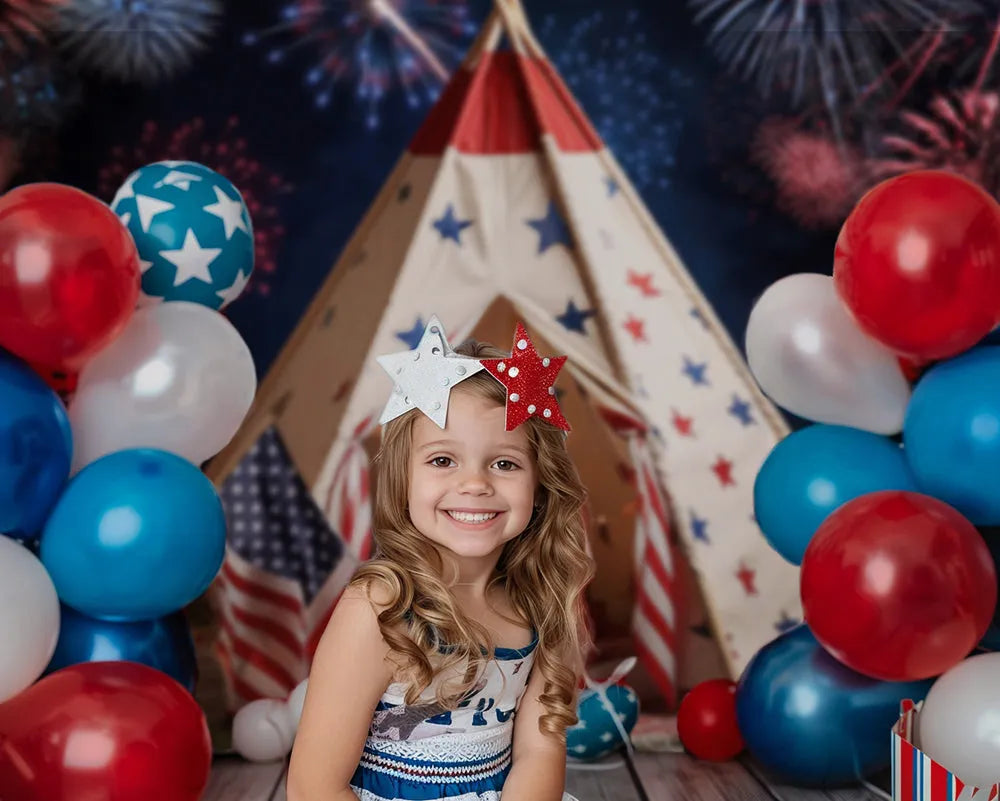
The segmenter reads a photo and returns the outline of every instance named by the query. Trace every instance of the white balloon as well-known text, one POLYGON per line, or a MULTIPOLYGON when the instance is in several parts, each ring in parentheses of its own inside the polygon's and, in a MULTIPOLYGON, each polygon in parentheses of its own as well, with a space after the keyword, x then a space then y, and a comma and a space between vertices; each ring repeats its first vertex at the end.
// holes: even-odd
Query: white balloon
POLYGON ((939 677, 930 689, 919 714, 919 748, 967 784, 980 788, 986 788, 1000 781, 1000 651, 969 657, 939 677))
POLYGON ((764 393, 780 406, 806 419, 816 422, 845 425, 881 434, 895 434, 901 430, 910 394, 910 387, 894 354, 858 328, 836 293, 832 277, 820 274, 802 273, 784 277, 768 287, 752 309, 746 332, 746 350, 750 369, 764 393))
POLYGON ((248 346, 230 322, 218 312, 199 304, 177 301, 137 310, 122 333, 85 365, 68 412, 74 439, 73 471, 113 451, 139 447, 157 448, 178 454, 199 466, 220 451, 232 439, 250 408, 256 388, 256 372, 248 346))
POLYGON ((25 547, 6 536, 0 534, 0 702, 8 700, 35 682, 46 668, 56 648, 60 627, 60 612, 59 601, 53 582, 39 559, 25 547))
POLYGON ((296 730, 297 730, 301 717, 308 686, 308 678, 298 684, 295 689, 291 692, 286 701, 291 719, 296 730))
POLYGON ((232 737, 233 747, 245 759, 256 762, 272 761, 282 759, 290 753, 295 735, 295 730, 290 713, 285 701, 277 699, 258 699, 242 707, 234 717, 232 737))

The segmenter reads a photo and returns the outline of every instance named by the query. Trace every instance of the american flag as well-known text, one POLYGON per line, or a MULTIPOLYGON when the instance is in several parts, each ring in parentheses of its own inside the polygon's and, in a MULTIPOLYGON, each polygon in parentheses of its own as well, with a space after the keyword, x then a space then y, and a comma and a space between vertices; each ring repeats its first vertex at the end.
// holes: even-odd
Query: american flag
POLYGON ((307 675, 312 656, 334 605, 355 571, 359 561, 325 519, 292 462, 277 430, 271 427, 261 435, 220 489, 228 524, 226 559, 211 593, 220 625, 215 649, 225 676, 229 706, 232 710, 261 697, 284 698, 307 675))

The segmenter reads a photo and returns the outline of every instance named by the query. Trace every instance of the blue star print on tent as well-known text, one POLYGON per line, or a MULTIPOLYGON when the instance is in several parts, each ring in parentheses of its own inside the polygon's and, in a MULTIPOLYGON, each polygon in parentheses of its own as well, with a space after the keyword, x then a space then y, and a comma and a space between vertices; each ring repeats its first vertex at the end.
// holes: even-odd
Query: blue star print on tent
POLYGON ((419 315, 414 324, 413 328, 407 331, 396 332, 396 337, 406 344, 408 348, 412 350, 417 347, 423 335, 426 325, 419 315))
POLYGON ((555 203, 550 200, 546 216, 536 219, 529 219, 525 222, 536 230, 539 235, 538 254, 544 253, 551 246, 561 244, 568 248, 572 247, 572 242, 570 230, 558 212, 555 203))
POLYGON ((449 204, 443 216, 433 222, 433 226, 440 234, 443 239, 453 239, 458 245, 462 245, 460 236, 462 231, 473 224, 471 220, 460 220, 455 217, 453 205, 449 204))
POLYGON ((595 315, 596 311, 593 309, 580 310, 571 299, 565 311, 561 314, 556 316, 556 320, 565 328, 570 331, 586 334, 585 325, 586 320, 595 315))

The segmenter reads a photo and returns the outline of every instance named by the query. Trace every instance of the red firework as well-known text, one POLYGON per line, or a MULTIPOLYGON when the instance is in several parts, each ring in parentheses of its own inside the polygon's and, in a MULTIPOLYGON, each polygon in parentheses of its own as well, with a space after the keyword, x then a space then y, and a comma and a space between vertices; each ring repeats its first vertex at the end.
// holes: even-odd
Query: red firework
POLYGON ((869 160, 868 170, 875 181, 915 169, 943 169, 959 174, 981 185, 995 195, 1000 193, 1000 131, 997 126, 1000 97, 996 92, 974 89, 933 96, 924 114, 909 110, 900 112, 892 131, 881 136, 881 153, 869 160))
POLYGON ((266 296, 271 292, 271 278, 277 270, 277 257, 285 232, 278 207, 278 197, 292 190, 291 185, 281 176, 249 155, 247 140, 238 133, 239 119, 231 116, 219 130, 208 131, 204 120, 199 117, 185 123, 170 133, 164 131, 152 120, 146 122, 138 141, 130 146, 117 146, 111 150, 111 163, 100 169, 98 176, 98 195, 109 202, 128 175, 141 166, 161 160, 186 160, 201 163, 228 178, 241 193, 248 207, 253 225, 255 249, 255 268, 246 291, 266 296))
POLYGON ((24 53, 28 43, 46 40, 48 31, 54 21, 59 7, 65 4, 66 0, 0 0, 0 37, 6 46, 18 54, 24 53))
POLYGON ((767 175, 775 186, 777 207, 805 227, 815 229, 829 228, 841 224, 858 196, 862 162, 855 149, 845 143, 838 144, 832 135, 803 128, 797 120, 781 117, 770 117, 761 123, 751 143, 751 158, 767 175))

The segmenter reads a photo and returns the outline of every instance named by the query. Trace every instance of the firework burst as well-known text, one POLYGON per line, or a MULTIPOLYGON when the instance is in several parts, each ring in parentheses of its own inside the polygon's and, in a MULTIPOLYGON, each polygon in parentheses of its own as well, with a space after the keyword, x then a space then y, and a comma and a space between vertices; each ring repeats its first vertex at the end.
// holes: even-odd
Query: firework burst
POLYGON ((777 208, 806 228, 815 229, 829 228, 841 224, 858 196, 862 171, 862 159, 856 151, 835 141, 828 131, 803 129, 801 121, 782 117, 771 117, 762 122, 754 137, 750 149, 752 161, 763 170, 773 184, 777 208))
POLYGON ((42 45, 30 45, 23 51, 16 51, 9 46, 4 38, 0 38, 0 129, 7 133, 22 136, 39 127, 52 128, 62 120, 68 102, 62 85, 59 80, 56 66, 47 50, 42 45))
POLYGON ((898 85, 911 86, 916 72, 925 69, 930 55, 940 46, 942 33, 951 26, 951 21, 979 6, 978 2, 945 0, 786 0, 688 0, 697 23, 709 24, 708 42, 718 57, 732 71, 753 82, 762 95, 787 94, 794 108, 817 100, 826 110, 838 141, 843 140, 842 119, 845 105, 869 95, 875 87, 898 91, 898 85), (897 61, 890 64, 886 57, 894 53, 897 61))
POLYGON ((879 154, 869 160, 868 165, 872 178, 876 181, 916 169, 944 169, 961 175, 981 185, 994 195, 1000 195, 1000 98, 996 92, 969 89, 963 91, 936 95, 930 101, 924 114, 907 109, 899 113, 895 124, 881 137, 879 154))
POLYGON ((643 190, 667 188, 685 116, 681 112, 686 94, 692 85, 690 77, 666 64, 660 50, 647 40, 644 23, 637 12, 631 11, 624 15, 623 25, 599 11, 581 19, 568 28, 552 16, 546 17, 539 29, 539 39, 546 44, 552 61, 583 107, 604 141, 615 154, 636 186, 643 190))
POLYGON ((169 132, 162 130, 156 122, 147 120, 137 141, 132 146, 118 146, 112 149, 110 162, 99 170, 97 185, 98 197, 110 201, 127 176, 140 166, 162 160, 186 160, 201 163, 228 178, 241 193, 248 207, 253 225, 255 252, 255 268, 246 291, 266 296, 271 292, 273 279, 277 270, 277 257, 285 232, 278 205, 281 197, 291 191, 291 186, 279 175, 250 155, 247 141, 240 135, 238 118, 233 117, 217 130, 207 130, 204 120, 197 118, 169 132))
POLYGON ((107 77, 119 80, 152 83, 171 76, 189 65, 196 54, 202 50, 212 33, 221 10, 219 0, 72 0, 61 12, 59 25, 66 47, 81 64, 107 77))
POLYGON ((51 27, 55 20, 57 10, 64 4, 66 0, 0 0, 0 38, 11 51, 22 54, 26 51, 30 43, 46 41, 51 27))
POLYGON ((290 61, 302 50, 306 64, 305 83, 309 87, 318 108, 331 106, 338 86, 352 87, 354 96, 365 106, 367 127, 375 129, 380 123, 379 107, 392 89, 398 86, 410 107, 419 107, 436 99, 450 72, 462 57, 476 29, 469 17, 466 0, 293 0, 282 7, 280 22, 264 30, 248 33, 243 40, 247 46, 268 46, 267 57, 272 64, 290 61))

